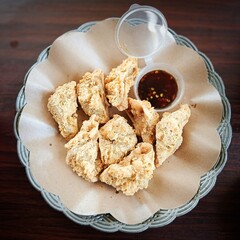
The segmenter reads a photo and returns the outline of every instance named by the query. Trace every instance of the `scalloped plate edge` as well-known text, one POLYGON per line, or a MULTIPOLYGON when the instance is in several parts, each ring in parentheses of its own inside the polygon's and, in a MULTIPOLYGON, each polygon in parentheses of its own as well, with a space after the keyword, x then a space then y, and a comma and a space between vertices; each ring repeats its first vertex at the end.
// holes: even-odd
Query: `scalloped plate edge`
MULTIPOLYGON (((209 172, 201 177, 199 189, 194 198, 184 205, 178 208, 166 210, 161 209, 151 217, 140 224, 130 225, 122 223, 115 219, 109 214, 101 214, 93 216, 86 216, 74 214, 68 209, 63 206, 59 197, 53 194, 48 192, 39 186, 32 176, 28 163, 29 152, 22 143, 18 131, 18 125, 22 110, 26 104, 24 90, 27 79, 30 72, 36 64, 47 58, 51 45, 44 49, 39 55, 35 64, 29 69, 24 78, 23 86, 19 92, 16 101, 16 115, 14 121, 14 132, 17 139, 17 151, 20 160, 26 169, 26 173, 32 185, 40 192, 47 203, 56 210, 61 211, 70 219, 75 222, 82 225, 89 225, 96 229, 106 232, 114 232, 119 231, 131 233, 141 232, 149 228, 163 227, 169 224, 177 217, 184 215, 192 210, 198 203, 200 199, 209 193, 216 183, 217 175, 221 172, 225 165, 227 160, 227 150, 230 145, 232 136, 232 129, 230 124, 231 114, 231 109, 230 104, 225 94, 225 90, 223 82, 220 76, 215 72, 212 64, 208 57, 197 49, 197 48, 188 38, 176 34, 173 30, 169 29, 169 31, 173 36, 178 44, 184 45, 193 49, 202 57, 208 70, 209 81, 219 92, 222 98, 224 108, 222 121, 219 126, 218 130, 222 143, 222 150, 218 160, 214 167, 209 172)), ((82 25, 73 31, 87 32, 91 27, 98 22, 89 22, 82 25)))

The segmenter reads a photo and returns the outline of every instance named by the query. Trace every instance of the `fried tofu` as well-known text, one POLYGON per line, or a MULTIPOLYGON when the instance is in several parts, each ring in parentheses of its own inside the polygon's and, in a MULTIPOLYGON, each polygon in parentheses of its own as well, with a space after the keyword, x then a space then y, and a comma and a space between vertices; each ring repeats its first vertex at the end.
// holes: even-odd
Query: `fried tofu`
POLYGON ((128 97, 130 89, 134 84, 135 79, 139 71, 138 66, 137 59, 128 57, 120 65, 112 69, 104 80, 104 72, 100 69, 85 73, 78 83, 72 81, 59 86, 53 94, 49 97, 47 107, 53 118, 57 122, 60 133, 68 142, 65 144, 66 154, 66 163, 77 175, 90 182, 95 182, 100 181, 113 187, 127 196, 132 196, 140 190, 147 188, 151 179, 152 179, 154 170, 158 167, 180 147, 183 141, 183 129, 189 120, 191 113, 189 106, 187 104, 181 105, 177 111, 171 113, 167 112, 163 113, 161 120, 159 115, 151 105, 150 101, 142 100, 138 100, 128 97), (80 106, 85 113, 90 119, 83 121, 80 132, 78 126, 78 118, 77 111, 80 106), (116 110, 121 111, 126 110, 130 120, 123 117, 117 114, 113 115, 116 110), (110 104, 118 109, 111 109, 112 118, 110 119, 108 111, 110 104), (132 124, 127 122, 131 120, 132 124))
POLYGON ((153 172, 155 168, 154 161, 155 155, 152 144, 147 143, 139 143, 133 151, 121 161, 117 164, 112 164, 101 173, 100 177, 100 181, 112 186, 118 191, 122 191, 125 195, 130 196, 134 195, 138 191, 141 189, 147 188, 149 183, 153 176, 153 172))
POLYGON ((130 98, 128 98, 129 108, 128 106, 127 113, 133 124, 137 135, 141 137, 144 142, 153 143, 154 143, 155 139, 155 127, 159 120, 159 115, 154 109, 151 105, 150 102, 143 100, 143 101, 130 98))
POLYGON ((108 105, 106 97, 104 90, 104 74, 102 70, 98 69, 97 69, 92 72, 93 73, 88 72, 84 74, 84 75, 77 85, 77 91, 79 104, 80 104, 83 110, 88 116, 92 116, 94 113, 97 117, 97 120, 101 123, 105 123, 109 120, 108 111, 108 105))
POLYGON ((128 100, 127 100, 130 89, 133 85, 138 72, 138 66, 137 59, 133 58, 127 58, 117 67, 112 69, 108 76, 106 77, 105 82, 106 95, 110 103, 120 111, 127 109, 128 105, 128 100))
POLYGON ((107 166, 111 164, 119 162, 126 154, 134 148, 137 142, 137 138, 134 129, 128 124, 126 119, 123 117, 116 114, 115 114, 112 119, 109 120, 105 125, 100 128, 99 133, 99 144, 101 155, 102 162, 107 166))
POLYGON ((67 141, 69 140, 76 135, 78 131, 77 110, 77 102, 76 83, 75 81, 71 81, 71 82, 63 84, 62 86, 57 87, 56 91, 49 97, 47 106, 48 110, 52 115, 55 121, 57 122, 60 133, 67 141))
POLYGON ((99 134, 98 133, 99 123, 100 122, 96 121, 97 117, 96 115, 92 115, 89 120, 84 121, 80 130, 75 137, 65 144, 65 148, 67 149, 66 163, 72 168, 73 172, 76 172, 78 176, 80 176, 86 180, 90 182, 94 182, 98 181, 99 173, 102 171, 103 167, 99 154, 98 138, 99 134))
POLYGON ((163 115, 161 120, 157 123, 156 128, 156 163, 155 163, 157 167, 160 165, 179 148, 182 143, 183 139, 182 135, 183 133, 183 129, 190 117, 191 113, 189 106, 186 104, 180 106, 180 107, 181 108, 176 111, 171 113, 165 112, 163 115))

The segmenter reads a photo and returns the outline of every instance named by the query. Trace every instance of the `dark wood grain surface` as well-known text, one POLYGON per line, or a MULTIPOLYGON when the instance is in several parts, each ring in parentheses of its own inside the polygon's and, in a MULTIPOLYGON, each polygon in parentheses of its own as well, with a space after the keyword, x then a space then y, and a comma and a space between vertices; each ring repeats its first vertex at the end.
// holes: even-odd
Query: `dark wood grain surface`
POLYGON ((189 213, 176 219, 169 225, 161 228, 149 229, 141 233, 129 234, 120 232, 112 233, 104 233, 87 226, 81 226, 71 221, 61 213, 51 208, 44 200, 39 192, 35 190, 29 182, 24 169, 18 158, 16 147, 16 141, 13 130, 13 121, 15 114, 15 103, 17 95, 23 83, 24 75, 35 61, 41 51, 48 46, 59 36, 65 32, 76 28, 85 22, 100 20, 113 16, 118 17, 122 15, 134 1, 127 0, 117 1, 71 0, 67 1, 45 0, 0 0, 0 239, 138 239, 237 239, 240 226, 239 196, 240 182, 240 78, 240 2, 231 0, 212 0, 196 1, 180 0, 138 1, 139 4, 151 5, 161 10, 167 19, 170 28, 179 34, 187 37, 204 53, 210 58, 216 71, 222 78, 224 82, 227 96, 231 104, 232 112, 231 122, 233 131, 232 143, 228 151, 228 162, 218 177, 216 184, 212 191, 200 201, 196 207, 189 213))

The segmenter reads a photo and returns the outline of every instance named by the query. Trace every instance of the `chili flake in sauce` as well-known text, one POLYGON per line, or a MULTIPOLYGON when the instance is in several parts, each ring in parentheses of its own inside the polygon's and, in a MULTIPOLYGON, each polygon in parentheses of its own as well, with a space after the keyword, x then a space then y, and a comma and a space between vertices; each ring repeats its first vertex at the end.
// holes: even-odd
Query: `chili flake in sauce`
POLYGON ((145 100, 149 101, 154 108, 157 109, 165 108, 166 107, 172 103, 176 97, 178 91, 178 87, 177 83, 175 79, 172 75, 167 72, 163 70, 156 70, 149 72, 142 77, 139 83, 138 88, 138 94, 141 100, 145 100))

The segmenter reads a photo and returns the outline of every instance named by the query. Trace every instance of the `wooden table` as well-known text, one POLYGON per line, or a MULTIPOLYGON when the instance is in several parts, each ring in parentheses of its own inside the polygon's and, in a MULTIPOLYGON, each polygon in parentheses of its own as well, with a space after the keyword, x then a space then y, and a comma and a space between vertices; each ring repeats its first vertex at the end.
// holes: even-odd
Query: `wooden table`
POLYGON ((149 229, 141 233, 129 234, 120 232, 112 233, 106 233, 96 230, 91 227, 78 225, 67 218, 60 212, 54 210, 45 202, 40 193, 33 188, 29 182, 24 169, 19 160, 16 147, 16 141, 13 130, 13 122, 15 114, 15 103, 17 95, 23 83, 24 75, 34 62, 41 51, 48 46, 59 36, 69 30, 74 29, 86 22, 106 19, 113 16, 118 17, 122 15, 134 1, 127 0, 117 1, 105 0, 101 1, 61 0, 36 1, 20 0, 0 0, 0 7, 0 112, 0 212, 0 239, 114 239, 233 239, 239 233, 240 201, 239 193, 240 183, 240 100, 239 94, 240 88, 240 2, 236 0, 223 1, 219 0, 190 1, 186 0, 137 1, 141 4, 151 5, 161 10, 167 19, 169 27, 179 34, 187 37, 204 53, 209 57, 213 64, 217 73, 221 76, 224 82, 227 96, 231 104, 232 112, 232 117, 231 121, 233 133, 232 143, 228 151, 228 162, 218 177, 216 185, 210 193, 202 199, 190 213, 176 219, 169 225, 161 228, 149 229))

